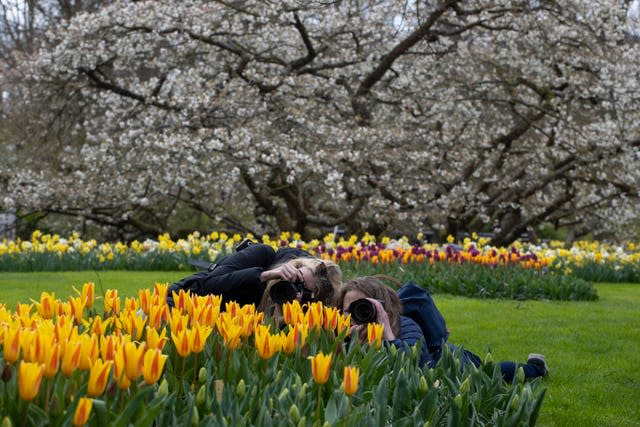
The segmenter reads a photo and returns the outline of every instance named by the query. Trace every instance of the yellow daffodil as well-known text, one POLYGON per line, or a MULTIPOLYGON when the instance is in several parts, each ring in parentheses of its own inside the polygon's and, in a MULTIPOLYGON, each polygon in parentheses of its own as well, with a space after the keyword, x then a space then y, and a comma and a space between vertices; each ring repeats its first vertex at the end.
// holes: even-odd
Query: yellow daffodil
POLYGON ((352 395, 356 392, 358 388, 359 374, 359 367, 345 366, 344 369, 344 377, 342 385, 344 391, 348 396, 352 395))
POLYGON ((22 400, 29 401, 33 400, 36 396, 38 394, 45 367, 39 363, 35 363, 21 362, 18 371, 18 380, 19 394, 22 400))
POLYGON ((157 382, 162 374, 163 368, 168 356, 162 354, 160 350, 156 348, 150 348, 145 352, 142 371, 144 380, 147 384, 153 384, 157 382))
POLYGON ((72 422, 73 426, 78 427, 82 427, 88 422, 91 412, 93 400, 90 398, 83 397, 79 399, 78 404, 76 408, 72 422))
POLYGON ((333 354, 332 353, 325 355, 321 352, 315 356, 309 357, 311 361, 312 375, 315 383, 320 384, 324 384, 328 381, 330 374, 330 369, 332 361, 333 354))
POLYGON ((99 358, 91 364, 87 392, 90 397, 99 397, 104 391, 107 385, 109 379, 109 375, 113 362, 111 361, 103 361, 99 358))

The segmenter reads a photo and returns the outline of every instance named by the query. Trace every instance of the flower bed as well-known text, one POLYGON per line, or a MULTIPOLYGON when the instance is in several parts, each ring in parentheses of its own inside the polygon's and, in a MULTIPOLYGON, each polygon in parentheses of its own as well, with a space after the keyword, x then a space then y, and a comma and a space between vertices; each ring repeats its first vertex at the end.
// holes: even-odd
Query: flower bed
POLYGON ((334 309, 314 303, 305 309, 294 303, 284 308, 285 326, 280 330, 253 307, 230 303, 222 308, 219 297, 191 297, 183 293, 176 296, 176 307, 170 311, 165 301, 167 285, 155 284, 153 289, 140 289, 138 298, 120 299, 115 289, 105 292, 104 313, 94 312, 95 286, 87 282, 78 296, 62 302, 46 292, 33 305, 18 304, 15 313, 0 305, 0 362, 2 369, 0 412, 3 425, 158 425, 321 425, 325 423, 343 425, 414 425, 468 422, 475 425, 534 424, 545 392, 538 381, 524 384, 522 371, 513 384, 505 384, 489 355, 480 369, 460 367, 460 355, 447 352, 435 368, 418 368, 415 349, 400 350, 380 345, 381 328, 372 328, 368 343, 344 343, 351 320, 334 309))

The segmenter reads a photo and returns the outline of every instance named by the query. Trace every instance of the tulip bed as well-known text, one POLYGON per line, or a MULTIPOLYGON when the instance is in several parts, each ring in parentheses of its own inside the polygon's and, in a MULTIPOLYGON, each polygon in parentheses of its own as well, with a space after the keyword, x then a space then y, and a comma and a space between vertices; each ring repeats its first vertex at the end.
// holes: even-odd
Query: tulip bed
POLYGON ((417 367, 417 350, 383 346, 381 325, 370 325, 367 342, 345 340, 351 321, 336 310, 317 303, 304 308, 295 303, 284 306, 284 327, 278 328, 253 307, 229 303, 222 307, 218 297, 192 297, 182 292, 175 297, 176 307, 170 310, 165 301, 167 285, 155 284, 153 289, 140 289, 138 297, 121 300, 116 290, 105 291, 103 312, 95 312, 95 284, 87 282, 77 296, 62 301, 45 292, 33 305, 19 304, 14 312, 0 304, 0 366, 2 370, 0 413, 2 425, 98 426, 239 425, 534 425, 546 390, 538 381, 525 384, 521 370, 512 384, 505 384, 489 353, 481 367, 460 367, 460 354, 446 351, 436 368, 417 367))
POLYGON ((241 236, 215 232, 205 235, 194 233, 186 239, 173 240, 167 235, 159 236, 159 240, 134 241, 130 243, 99 243, 94 240, 83 241, 76 232, 67 238, 34 232, 30 241, 4 241, 0 243, 0 271, 125 270, 191 270, 190 258, 211 262, 229 253, 244 238, 259 240, 273 247, 300 247, 319 257, 339 262, 347 277, 365 274, 389 274, 403 281, 413 280, 428 287, 432 290, 474 297, 489 298, 584 300, 597 299, 597 292, 587 281, 630 282, 640 283, 640 253, 636 244, 628 243, 625 247, 595 242, 579 242, 567 250, 558 241, 539 246, 517 242, 508 248, 491 247, 487 239, 473 236, 455 244, 452 237, 447 244, 410 243, 406 237, 396 240, 382 238, 378 243, 373 236, 366 234, 362 237, 338 238, 329 233, 323 240, 301 241, 299 235, 284 232, 276 239, 267 236, 257 239, 251 235, 241 236))

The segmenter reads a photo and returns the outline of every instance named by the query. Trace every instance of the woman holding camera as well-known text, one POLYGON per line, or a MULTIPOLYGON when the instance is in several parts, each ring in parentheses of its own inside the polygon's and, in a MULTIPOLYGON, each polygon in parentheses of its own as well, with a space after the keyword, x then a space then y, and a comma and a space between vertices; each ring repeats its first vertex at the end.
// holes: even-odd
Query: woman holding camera
POLYGON ((276 286, 276 291, 285 289, 283 293, 272 292, 276 297, 287 298, 291 297, 300 299, 304 302, 313 301, 321 301, 325 303, 333 303, 334 289, 341 285, 341 271, 335 263, 312 257, 308 252, 295 248, 281 248, 276 251, 270 246, 262 244, 248 244, 209 267, 207 271, 197 272, 170 286, 166 301, 170 307, 174 306, 173 293, 181 290, 188 291, 193 295, 222 295, 222 302, 235 301, 240 304, 254 304, 264 311, 268 306, 273 305, 269 292, 265 292, 268 286, 272 288, 280 282, 286 282, 288 286, 276 286))
POLYGON ((400 300, 393 289, 383 284, 376 277, 358 277, 342 285, 336 296, 336 306, 345 313, 350 313, 353 326, 351 328, 351 336, 359 336, 365 341, 367 332, 366 323, 378 323, 383 325, 383 340, 399 348, 411 347, 422 341, 421 350, 419 361, 420 366, 427 364, 435 364, 425 345, 423 332, 415 321, 408 317, 401 315, 402 309, 400 300))
MULTIPOLYGON (((433 353, 429 353, 426 343, 424 332, 416 322, 401 314, 403 310, 402 304, 396 292, 391 288, 385 285, 376 277, 362 277, 353 279, 342 286, 336 297, 336 306, 345 312, 351 314, 352 324, 352 334, 359 334, 366 339, 366 323, 376 322, 382 324, 384 333, 383 339, 399 347, 407 345, 412 346, 421 341, 421 353, 419 361, 420 366, 427 364, 434 367, 440 357, 440 350, 433 353)), ((518 367, 522 367, 526 378, 533 378, 545 376, 549 373, 543 355, 537 354, 530 354, 526 365, 508 361, 499 362, 504 380, 508 382, 512 382, 518 367)), ((474 363, 477 367, 480 363, 480 357, 464 349, 463 363, 474 363)), ((378 276, 398 283, 394 278, 383 276, 378 276)), ((452 344, 448 344, 452 351, 456 348, 452 344)))

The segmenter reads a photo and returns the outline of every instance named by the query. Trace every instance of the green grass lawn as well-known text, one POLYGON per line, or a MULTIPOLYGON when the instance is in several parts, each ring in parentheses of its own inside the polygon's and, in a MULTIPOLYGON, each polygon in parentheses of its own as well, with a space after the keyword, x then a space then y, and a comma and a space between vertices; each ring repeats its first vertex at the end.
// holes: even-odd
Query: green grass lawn
MULTIPOLYGON (((466 348, 483 356, 490 349, 495 361, 504 360, 525 361, 529 352, 545 353, 551 374, 544 382, 548 388, 538 425, 545 426, 640 426, 640 285, 614 284, 597 284, 600 300, 593 302, 568 302, 492 300, 481 300, 438 294, 434 296, 447 321, 451 333, 450 341, 455 344, 464 344, 466 348)), ((118 289, 122 297, 137 295, 137 289, 152 286, 155 281, 172 282, 184 276, 185 272, 142 272, 110 271, 101 273, 89 272, 40 273, 2 273, 0 280, 0 302, 14 310, 16 301, 29 302, 30 298, 37 299, 42 291, 54 292, 59 299, 74 294, 72 287, 80 288, 84 281, 95 281, 98 295, 101 287, 118 289)))

